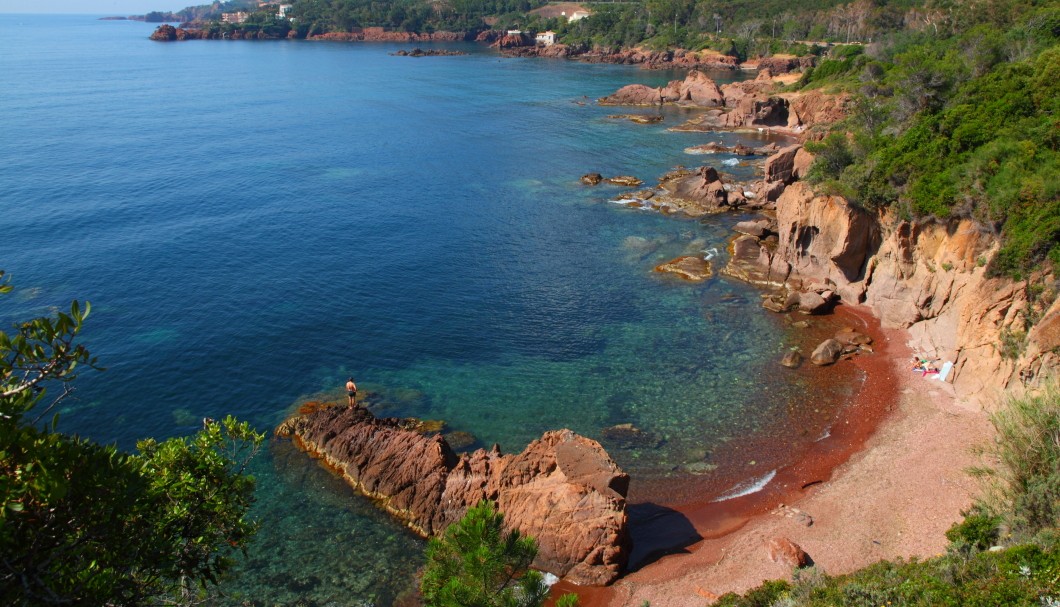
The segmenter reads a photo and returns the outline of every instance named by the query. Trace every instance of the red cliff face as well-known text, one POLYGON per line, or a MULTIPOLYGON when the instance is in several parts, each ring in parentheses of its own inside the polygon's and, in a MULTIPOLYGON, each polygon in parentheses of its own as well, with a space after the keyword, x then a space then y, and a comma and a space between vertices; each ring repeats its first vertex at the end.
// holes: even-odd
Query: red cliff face
MULTIPOLYGON (((863 304, 871 308, 883 326, 907 329, 915 352, 953 366, 947 378, 959 398, 990 403, 1001 390, 1017 393, 1037 387, 1060 367, 1060 302, 1036 300, 1032 286, 1053 284, 1056 276, 1037 273, 1022 281, 989 277, 985 266, 999 246, 992 234, 971 220, 908 220, 895 211, 878 212, 862 209, 843 198, 815 191, 801 180, 814 161, 812 156, 797 144, 780 150, 766 161, 765 180, 757 188, 760 199, 775 200, 776 227, 760 237, 745 232, 730 243, 731 256, 723 273, 748 281, 799 293, 814 285, 823 285, 847 304, 863 304), (1042 319, 1027 333, 1025 314, 1042 319)), ((814 106, 806 96, 808 114, 833 112, 835 107, 814 106)))
POLYGON ((577 584, 602 585, 614 581, 624 567, 628 553, 625 506, 629 478, 596 442, 566 430, 548 432, 515 455, 503 455, 498 448, 457 455, 441 436, 430 437, 408 429, 401 419, 376 419, 364 411, 351 411, 344 407, 327 407, 296 416, 281 425, 276 434, 291 437, 303 448, 340 472, 350 484, 424 536, 437 535, 482 499, 495 500, 508 525, 536 538, 540 548, 534 565, 577 584))

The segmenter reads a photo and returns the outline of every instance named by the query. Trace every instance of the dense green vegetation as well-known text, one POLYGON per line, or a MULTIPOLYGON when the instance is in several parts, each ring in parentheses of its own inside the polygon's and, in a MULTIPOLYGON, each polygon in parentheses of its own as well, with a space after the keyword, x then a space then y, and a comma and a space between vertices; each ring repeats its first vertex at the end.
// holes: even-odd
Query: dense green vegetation
MULTIPOLYGON (((469 510, 462 519, 448 527, 441 537, 430 539, 427 550, 427 560, 420 586, 427 607, 540 607, 548 597, 549 591, 540 573, 529 568, 537 554, 537 544, 532 538, 523 536, 517 531, 503 531, 503 516, 490 502, 484 501, 469 510)), ((576 607, 577 596, 572 594, 559 598, 556 607, 576 607)))
MULTIPOLYGON (((42 422, 67 394, 79 368, 96 366, 95 358, 75 340, 91 308, 74 301, 69 312, 20 323, 12 334, 0 332, 0 603, 7 605, 106 605, 189 604, 231 567, 231 555, 244 549, 257 528, 245 516, 252 499, 254 480, 244 473, 245 466, 264 438, 230 417, 220 422, 205 420, 203 429, 194 437, 141 441, 135 455, 59 432, 57 415, 42 426, 42 422)), ((0 271, 0 294, 12 290, 0 271)))
POLYGON ((833 576, 811 569, 798 572, 793 582, 771 581, 741 596, 729 594, 717 604, 726 607, 827 606, 851 605, 974 606, 1014 605, 1047 606, 1060 604, 1060 389, 1054 386, 1035 396, 1013 399, 992 418, 998 438, 984 449, 984 459, 992 464, 975 472, 987 481, 987 495, 946 536, 951 542, 945 555, 923 561, 881 562, 849 575, 833 576))
POLYGON ((807 146, 823 158, 814 168, 810 179, 866 208, 894 207, 907 217, 972 218, 999 238, 1003 246, 988 267, 992 275, 1024 276, 1047 260, 1060 263, 1060 8, 1013 5, 1006 12, 980 14, 977 21, 949 36, 939 36, 930 31, 895 36, 890 43, 836 53, 804 74, 799 86, 847 90, 854 94, 855 112, 824 141, 807 146))

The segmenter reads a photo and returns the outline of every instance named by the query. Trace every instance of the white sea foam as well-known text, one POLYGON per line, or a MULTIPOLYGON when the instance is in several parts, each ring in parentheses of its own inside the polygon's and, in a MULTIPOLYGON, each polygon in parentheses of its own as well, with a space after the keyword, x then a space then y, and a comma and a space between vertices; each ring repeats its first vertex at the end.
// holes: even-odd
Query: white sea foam
POLYGON ((543 572, 543 581, 546 586, 550 587, 557 583, 560 579, 555 575, 548 572, 543 572))
POLYGON ((731 158, 722 161, 721 164, 728 166, 734 166, 739 165, 741 161, 739 159, 735 158, 731 158))
POLYGON ((775 477, 777 470, 775 469, 761 477, 748 480, 737 484, 731 489, 717 498, 712 502, 720 502, 755 493, 761 491, 775 477))

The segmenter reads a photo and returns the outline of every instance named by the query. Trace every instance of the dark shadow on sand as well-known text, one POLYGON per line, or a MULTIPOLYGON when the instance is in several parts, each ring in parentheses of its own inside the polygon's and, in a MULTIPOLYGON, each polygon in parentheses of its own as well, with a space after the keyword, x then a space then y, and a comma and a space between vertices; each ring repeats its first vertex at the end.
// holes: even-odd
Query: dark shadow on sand
POLYGON ((702 539, 690 521, 678 511, 652 503, 627 504, 629 529, 632 546, 627 568, 629 572, 635 571, 658 560, 664 556, 689 552, 686 548, 702 539))

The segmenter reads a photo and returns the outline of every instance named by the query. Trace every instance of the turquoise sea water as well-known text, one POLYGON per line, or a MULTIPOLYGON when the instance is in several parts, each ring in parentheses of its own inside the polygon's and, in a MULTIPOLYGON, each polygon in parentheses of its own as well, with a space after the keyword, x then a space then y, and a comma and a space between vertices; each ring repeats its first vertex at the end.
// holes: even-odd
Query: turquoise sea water
MULTIPOLYGON (((592 100, 631 82, 659 84, 680 74, 558 61, 503 59, 483 47, 459 44, 470 56, 413 59, 388 55, 409 45, 206 41, 164 44, 147 41, 151 25, 69 16, 0 15, 0 267, 9 271, 19 289, 0 301, 0 322, 47 313, 77 297, 94 303, 84 340, 108 371, 85 374, 61 414, 64 429, 131 448, 138 437, 191 434, 203 418, 233 414, 270 429, 301 399, 338 392, 348 374, 383 399, 376 412, 446 420, 449 428, 515 452, 546 430, 567 427, 597 439, 607 426, 631 422, 654 437, 651 445, 604 444, 634 479, 633 493, 650 482, 695 480, 721 493, 732 479, 761 475, 782 462, 773 453, 738 453, 741 441, 764 436, 783 444, 819 435, 835 414, 826 394, 807 402, 796 376, 777 373, 775 361, 792 342, 780 318, 761 313, 758 290, 720 277, 695 286, 652 273, 652 267, 677 255, 724 247, 736 215, 693 222, 608 204, 621 188, 579 185, 582 173, 633 174, 650 182, 673 166, 728 159, 687 156, 682 148, 715 139, 735 142, 743 137, 665 132, 688 112, 668 109, 663 125, 642 126, 606 118, 624 109, 596 107, 592 100)), ((255 463, 262 531, 239 576, 225 586, 234 604, 303 605, 395 604, 408 598, 424 545, 289 445, 274 443, 255 463)))

